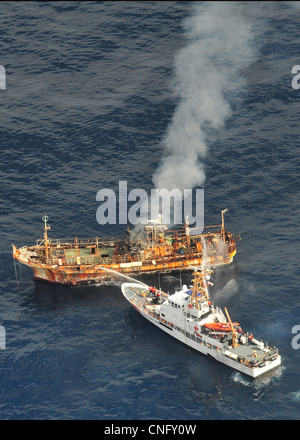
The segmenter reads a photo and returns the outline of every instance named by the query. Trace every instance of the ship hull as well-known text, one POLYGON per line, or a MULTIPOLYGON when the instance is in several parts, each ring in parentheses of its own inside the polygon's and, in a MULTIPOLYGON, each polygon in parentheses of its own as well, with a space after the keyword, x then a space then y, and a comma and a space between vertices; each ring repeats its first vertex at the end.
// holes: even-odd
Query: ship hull
MULTIPOLYGON (((25 265, 33 270, 33 280, 47 282, 54 284, 59 284, 73 286, 113 283, 118 284, 124 281, 124 276, 136 276, 146 274, 153 274, 158 272, 163 273, 182 270, 189 270, 189 266, 200 266, 202 261, 201 257, 193 258, 186 258, 170 260, 170 259, 151 261, 135 262, 115 264, 66 266, 42 264, 29 261, 27 257, 22 257, 21 253, 13 257, 20 263, 25 265)), ((218 260, 218 259, 213 260, 214 266, 231 264, 233 260, 236 250, 229 254, 227 259, 218 260)))

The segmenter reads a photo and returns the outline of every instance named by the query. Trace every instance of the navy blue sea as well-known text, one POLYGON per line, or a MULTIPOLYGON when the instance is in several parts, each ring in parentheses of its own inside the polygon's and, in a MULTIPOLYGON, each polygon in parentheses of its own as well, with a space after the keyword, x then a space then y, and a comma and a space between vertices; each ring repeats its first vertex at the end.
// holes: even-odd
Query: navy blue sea
MULTIPOLYGON (((208 152, 205 158, 205 224, 219 224, 222 209, 228 208, 225 227, 241 237, 233 265, 217 271, 211 295, 217 305, 228 308, 232 318, 258 337, 279 348, 283 365, 271 376, 253 381, 179 343, 148 322, 127 303, 118 286, 71 289, 33 282, 31 269, 22 268, 22 283, 16 284, 11 245, 33 244, 43 235, 41 218, 46 212, 50 219, 51 237, 92 236, 125 233, 125 225, 100 226, 96 221, 97 191, 105 187, 117 190, 120 179, 128 182, 128 189, 142 188, 148 191, 153 187, 152 177, 163 155, 162 141, 180 99, 172 88, 176 53, 187 44, 182 21, 193 13, 192 2, 142 2, 0 2, 0 63, 6 69, 6 89, 0 89, 0 183, 0 323, 6 330, 6 348, 0 350, 0 419, 197 420, 212 419, 300 419, 300 350, 292 347, 292 328, 300 324, 299 269, 300 199, 300 91, 292 87, 292 67, 300 64, 300 9, 292 2, 246 2, 242 4, 244 16, 251 25, 257 52, 255 59, 244 71, 245 87, 226 96, 233 111, 221 128, 208 130, 208 152)), ((161 276, 162 286, 170 291, 179 285, 179 274, 161 276)), ((147 281, 157 285, 157 275, 147 281)))

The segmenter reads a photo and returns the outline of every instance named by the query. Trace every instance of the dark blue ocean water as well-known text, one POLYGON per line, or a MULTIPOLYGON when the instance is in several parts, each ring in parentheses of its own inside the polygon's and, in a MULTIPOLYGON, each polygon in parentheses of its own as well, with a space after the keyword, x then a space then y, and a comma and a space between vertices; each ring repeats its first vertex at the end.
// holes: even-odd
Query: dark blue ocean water
MULTIPOLYGON (((16 285, 11 245, 33 244, 42 234, 42 215, 49 214, 52 237, 124 234, 124 225, 100 226, 96 220, 96 192, 103 187, 117 189, 119 180, 126 180, 129 188, 150 190, 154 173, 163 155, 162 141, 178 103, 178 98, 171 87, 176 53, 186 45, 183 20, 193 14, 192 3, 185 2, 0 2, 0 64, 6 68, 6 89, 0 90, 1 185, 0 190, 0 323, 6 329, 6 349, 0 350, 0 419, 196 420, 211 419, 300 419, 300 351, 292 348, 292 327, 300 324, 299 274, 300 156, 299 149, 300 91, 292 88, 292 66, 300 64, 300 8, 288 2, 241 2, 243 16, 251 25, 257 52, 254 61, 244 69, 245 87, 226 96, 233 112, 222 128, 207 131, 208 152, 205 159, 205 224, 219 224, 221 209, 229 208, 225 223, 229 230, 241 236, 233 266, 217 271, 211 295, 220 307, 227 306, 234 320, 238 320, 249 331, 278 347, 282 356, 282 367, 271 376, 253 381, 191 350, 154 327, 131 308, 117 287, 70 289, 33 283, 30 269, 22 269, 22 283, 16 285)), ((178 274, 162 276, 161 284, 169 290, 179 285, 178 274)))

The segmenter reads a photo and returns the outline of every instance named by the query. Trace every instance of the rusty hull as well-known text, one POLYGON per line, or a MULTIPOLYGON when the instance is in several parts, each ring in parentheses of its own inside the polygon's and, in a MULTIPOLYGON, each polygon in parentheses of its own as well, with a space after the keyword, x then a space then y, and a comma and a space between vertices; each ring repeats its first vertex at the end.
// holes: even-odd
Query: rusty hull
MULTIPOLYGON (((13 257, 19 262, 31 268, 34 273, 33 280, 45 281, 58 284, 76 286, 76 285, 95 284, 118 283, 124 281, 122 274, 130 276, 160 272, 163 273, 179 270, 188 270, 190 265, 199 266, 202 261, 202 253, 197 253, 181 256, 167 256, 155 259, 144 261, 133 261, 124 263, 110 264, 105 263, 93 265, 94 264, 78 264, 70 265, 50 264, 34 261, 30 256, 31 249, 28 247, 17 248, 13 245, 13 257)), ((210 263, 214 266, 222 265, 231 263, 236 253, 236 244, 230 246, 225 255, 216 255, 210 256, 210 263)))

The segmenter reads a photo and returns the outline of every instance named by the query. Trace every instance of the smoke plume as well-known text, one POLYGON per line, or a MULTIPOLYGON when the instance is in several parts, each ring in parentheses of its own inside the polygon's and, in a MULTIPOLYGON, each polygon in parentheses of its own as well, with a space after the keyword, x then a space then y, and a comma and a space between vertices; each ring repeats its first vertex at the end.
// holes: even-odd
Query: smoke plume
POLYGON ((205 172, 203 160, 209 151, 206 141, 206 129, 220 129, 231 114, 231 107, 225 96, 236 89, 241 89, 246 86, 242 71, 255 60, 255 52, 253 48, 253 38, 250 25, 243 16, 244 3, 234 2, 197 2, 192 5, 192 14, 183 23, 187 43, 175 57, 175 75, 172 86, 176 95, 179 99, 178 104, 163 141, 165 154, 153 177, 153 182, 156 188, 178 189, 193 188, 204 184, 205 178, 205 172))

